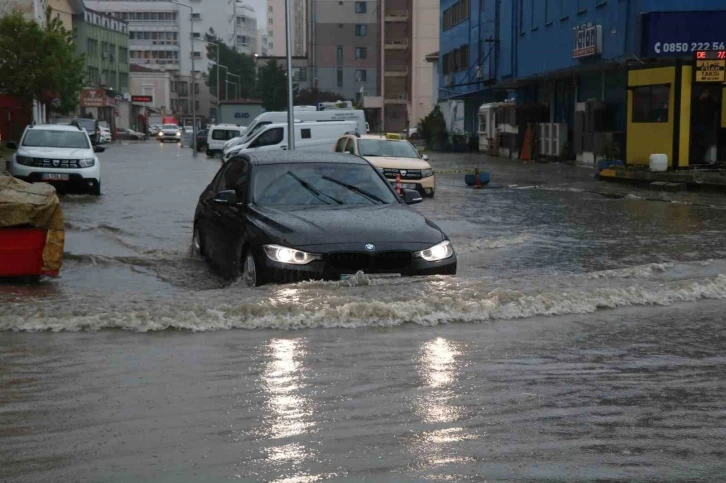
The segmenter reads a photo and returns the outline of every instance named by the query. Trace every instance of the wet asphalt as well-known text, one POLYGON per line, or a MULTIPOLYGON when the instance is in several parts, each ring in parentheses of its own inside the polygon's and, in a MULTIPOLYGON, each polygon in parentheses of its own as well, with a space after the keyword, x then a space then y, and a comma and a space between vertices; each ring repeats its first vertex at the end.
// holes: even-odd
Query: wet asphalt
POLYGON ((560 164, 527 164, 470 154, 429 154, 439 175, 437 197, 414 207, 449 233, 460 260, 458 277, 313 282, 248 289, 221 280, 190 254, 191 224, 197 197, 219 168, 219 160, 192 157, 190 149, 151 142, 113 145, 101 156, 104 194, 99 198, 81 194, 62 195, 67 234, 63 276, 37 285, 0 284, 0 481, 254 481, 297 482, 342 481, 645 481, 726 481, 726 237, 726 197, 707 193, 663 193, 595 180, 593 169, 560 164), (462 170, 476 167, 491 172, 492 184, 480 191, 464 187, 462 170))

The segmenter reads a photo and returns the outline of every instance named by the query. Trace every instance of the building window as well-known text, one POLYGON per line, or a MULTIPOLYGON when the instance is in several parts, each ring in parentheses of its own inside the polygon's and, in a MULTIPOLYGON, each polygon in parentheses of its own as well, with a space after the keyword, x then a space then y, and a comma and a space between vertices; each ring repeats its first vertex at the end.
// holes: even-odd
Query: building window
POLYGON ((519 30, 522 35, 525 31, 525 20, 524 22, 525 14, 524 10, 525 6, 525 0, 519 0, 519 30))
POLYGON ((197 32, 193 32, 192 34, 193 38, 199 38, 201 37, 201 33, 197 32))
POLYGON ((269 30, 268 33, 268 38, 272 38, 274 36, 274 32, 273 30, 269 30))
POLYGON ((582 13, 586 12, 587 9, 586 0, 577 0, 577 9, 578 13, 582 13))
POLYGON ((296 67, 292 69, 293 73, 293 81, 296 82, 305 82, 307 79, 307 75, 306 68, 304 67, 296 67))
POLYGON ((271 5, 269 7, 268 5, 268 10, 271 14, 273 11, 273 6, 271 5))
POLYGON ((469 46, 467 45, 462 45, 459 50, 459 54, 460 58, 459 65, 460 69, 468 69, 469 65, 469 46))
POLYGON ((337 46, 337 62, 339 65, 343 64, 343 47, 341 46, 337 46))
POLYGON ((550 4, 550 0, 544 0, 544 19, 545 25, 548 25, 552 23, 550 4))
POLYGON ((636 87, 631 89, 633 106, 632 107, 632 123, 667 123, 669 118, 670 85, 654 85, 648 86, 636 87))
POLYGON ((198 111, 200 110, 200 102, 197 100, 195 100, 195 110, 198 111))
POLYGON ((268 19, 268 25, 273 25, 273 19, 274 18, 270 17, 268 19))
POLYGON ((484 0, 480 0, 480 8, 481 10, 485 10, 486 1, 484 0))
POLYGON ((367 80, 367 72, 365 69, 355 70, 355 81, 358 82, 366 82, 367 80))
POLYGON ((309 128, 304 128, 306 129, 301 129, 301 138, 304 139, 310 139, 311 137, 311 129, 309 128))
POLYGON ((367 57, 367 48, 365 47, 356 47, 355 52, 355 58, 358 59, 366 59, 367 57))
POLYGON ((355 3, 355 12, 360 14, 361 13, 366 13, 367 11, 367 3, 364 1, 358 1, 356 2, 355 3))
POLYGON ((442 30, 446 31, 447 30, 451 28, 451 8, 444 10, 443 19, 443 25, 442 30))
POLYGON ((560 18, 563 19, 567 18, 568 14, 567 13, 566 5, 568 0, 560 0, 560 18))
POLYGON ((367 25, 365 24, 357 24, 355 27, 355 35, 358 36, 366 36, 367 34, 367 25))
POLYGON ((195 83, 194 86, 195 84, 195 90, 194 88, 195 94, 199 94, 200 92, 200 87, 199 83, 195 83))
POLYGON ((450 53, 449 55, 448 53, 443 55, 442 66, 444 75, 448 74, 450 72, 449 65, 449 61, 450 53))
POLYGON ((470 12, 470 6, 469 0, 461 0, 460 4, 461 14, 461 19, 462 21, 468 18, 469 18, 470 12))
POLYGON ((268 48, 271 49, 275 48, 274 47, 274 43, 273 42, 269 42, 268 44, 268 48))
POLYGON ((452 26, 456 25, 460 22, 461 16, 461 12, 460 3, 455 3, 451 8, 452 13, 451 16, 451 24, 452 26))
POLYGON ((197 20, 201 20, 201 13, 192 13, 191 15, 191 19, 196 21, 197 20))
POLYGON ((338 68, 337 71, 337 87, 343 87, 343 70, 342 68, 338 68))

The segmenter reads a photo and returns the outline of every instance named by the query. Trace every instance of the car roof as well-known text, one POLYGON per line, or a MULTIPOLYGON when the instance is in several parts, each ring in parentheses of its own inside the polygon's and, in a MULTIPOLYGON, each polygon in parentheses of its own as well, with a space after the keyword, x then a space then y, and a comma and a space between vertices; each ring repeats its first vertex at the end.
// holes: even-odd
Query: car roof
POLYGON ((63 131, 80 132, 80 129, 77 127, 72 125, 50 124, 35 124, 37 125, 27 127, 28 129, 37 130, 46 130, 63 131))
POLYGON ((257 153, 246 153, 234 157, 244 157, 248 159, 252 165, 264 165, 294 163, 328 163, 341 164, 364 165, 370 165, 370 163, 364 159, 354 155, 331 152, 295 151, 280 151, 270 152, 264 151, 257 153))
POLYGON ((365 134, 367 135, 362 135, 358 138, 363 139, 373 139, 387 141, 392 141, 396 142, 405 141, 404 139, 387 139, 385 135, 369 134, 365 134))
MULTIPOLYGON (((295 127, 307 127, 330 126, 337 126, 343 124, 357 124, 356 120, 337 120, 335 121, 326 121, 322 122, 316 121, 295 121, 294 124, 295 127)), ((280 127, 287 127, 289 123, 285 122, 278 122, 274 123, 271 123, 264 126, 265 129, 280 127)))

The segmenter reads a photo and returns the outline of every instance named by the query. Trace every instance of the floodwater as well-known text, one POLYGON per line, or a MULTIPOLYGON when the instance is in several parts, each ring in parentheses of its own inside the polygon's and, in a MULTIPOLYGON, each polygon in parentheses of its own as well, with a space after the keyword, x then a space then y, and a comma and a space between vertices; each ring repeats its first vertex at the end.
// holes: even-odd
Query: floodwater
POLYGON ((67 195, 62 198, 67 230, 66 259, 62 277, 35 286, 0 284, 0 481, 269 481, 295 483, 330 481, 726 481, 726 204, 720 195, 659 193, 595 181, 590 170, 558 165, 527 165, 470 155, 432 155, 437 170, 481 165, 492 173, 492 186, 479 191, 463 188, 462 174, 440 174, 436 198, 415 206, 450 235, 459 259, 459 276, 403 279, 358 278, 339 282, 315 282, 250 289, 223 282, 189 254, 192 216, 198 195, 217 170, 220 161, 192 157, 189 149, 150 142, 113 146, 102 155, 104 196, 67 195))

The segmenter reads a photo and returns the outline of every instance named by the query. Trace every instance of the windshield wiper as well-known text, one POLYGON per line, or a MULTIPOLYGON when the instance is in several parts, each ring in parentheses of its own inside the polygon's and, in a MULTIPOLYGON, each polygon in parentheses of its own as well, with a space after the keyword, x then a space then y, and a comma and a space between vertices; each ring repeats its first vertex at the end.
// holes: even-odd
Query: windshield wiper
POLYGON ((321 197, 325 196, 330 199, 336 203, 340 205, 344 204, 343 202, 331 196, 321 192, 314 188, 307 182, 294 174, 288 170, 287 174, 294 178, 299 183, 307 190, 312 193, 322 201, 329 205, 331 205, 321 197))
POLYGON ((322 179, 326 180, 333 183, 337 184, 357 193, 369 199, 381 204, 386 204, 382 199, 371 193, 356 186, 348 184, 336 179, 327 176, 323 176, 322 179))

